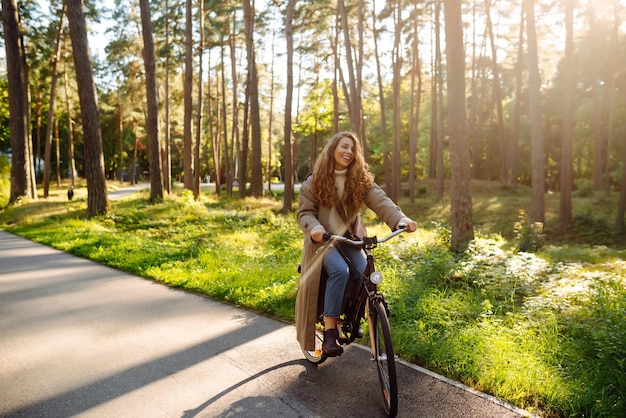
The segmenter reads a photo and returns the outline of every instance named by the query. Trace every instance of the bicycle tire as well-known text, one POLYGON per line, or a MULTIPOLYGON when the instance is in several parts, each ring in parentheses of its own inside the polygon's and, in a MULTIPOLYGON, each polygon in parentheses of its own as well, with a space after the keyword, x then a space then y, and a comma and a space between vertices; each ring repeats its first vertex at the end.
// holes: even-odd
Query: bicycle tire
POLYGON ((389 323, 386 308, 381 300, 376 300, 369 314, 373 316, 371 323, 374 329, 369 331, 374 333, 374 361, 376 365, 382 392, 385 412, 390 417, 395 417, 397 413, 398 403, 397 378, 395 364, 395 355, 393 348, 389 323))
POLYGON ((324 326, 320 323, 316 323, 315 330, 315 345, 314 350, 310 351, 308 350, 302 349, 303 354, 308 361, 314 364, 320 364, 324 362, 327 358, 326 354, 323 353, 322 348, 323 343, 324 339, 324 326))

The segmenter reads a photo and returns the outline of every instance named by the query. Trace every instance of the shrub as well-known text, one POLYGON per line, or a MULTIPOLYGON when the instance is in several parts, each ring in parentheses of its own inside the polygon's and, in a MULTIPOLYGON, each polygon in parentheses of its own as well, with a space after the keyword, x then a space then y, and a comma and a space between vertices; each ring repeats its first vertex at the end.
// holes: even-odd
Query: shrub
POLYGON ((518 219, 514 226, 514 233, 515 239, 518 243, 518 247, 519 251, 528 252, 534 252, 543 247, 545 239, 543 232, 543 223, 536 222, 531 223, 525 211, 523 210, 519 210, 518 215, 518 219))
POLYGON ((0 208, 1 208, 7 205, 10 197, 10 164, 8 156, 0 154, 0 208))

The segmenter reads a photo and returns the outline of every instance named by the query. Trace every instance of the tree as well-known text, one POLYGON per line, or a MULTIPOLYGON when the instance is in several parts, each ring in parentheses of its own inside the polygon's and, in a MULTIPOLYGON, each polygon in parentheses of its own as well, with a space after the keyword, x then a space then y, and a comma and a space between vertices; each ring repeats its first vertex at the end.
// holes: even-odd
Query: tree
POLYGON ((435 75, 433 94, 433 108, 431 111, 436 115, 433 119, 433 123, 436 134, 434 144, 436 148, 434 163, 436 168, 437 190, 437 199, 442 200, 444 196, 444 128, 443 91, 443 78, 441 42, 441 24, 440 20, 442 0, 435 0, 435 29, 436 45, 434 69, 435 75))
POLYGON ((2 16, 4 31, 7 71, 10 120, 9 124, 12 152, 11 181, 9 203, 13 203, 21 197, 28 197, 36 199, 36 190, 34 186, 32 155, 30 143, 30 137, 28 79, 23 43, 20 33, 20 27, 17 4, 15 0, 2 0, 2 16))
MULTIPOLYGON (((381 69, 380 54, 379 56, 378 44, 379 30, 376 29, 376 17, 375 13, 372 13, 372 25, 374 49, 374 54, 376 65, 376 69, 378 92, 378 97, 380 112, 380 118, 382 142, 383 164, 385 172, 385 189, 387 193, 391 193, 392 186, 391 173, 391 165, 389 162, 389 154, 387 136, 387 124, 385 106, 385 102, 384 87, 381 69)), ((376 10, 375 0, 372 0, 372 10, 376 10)))
MULTIPOLYGON (((75 161, 74 148, 73 126, 72 113, 72 108, 70 102, 69 83, 69 79, 68 72, 67 70, 64 71, 65 105, 67 117, 68 150, 67 155, 68 155, 70 175, 71 175, 71 186, 74 187, 76 186, 76 181, 77 173, 75 161)), ((64 67, 66 66, 67 58, 64 62, 64 67)))
POLYGON ((574 103, 573 96, 575 85, 574 74, 573 51, 573 28, 574 0, 566 0, 565 7, 566 42, 565 53, 564 67, 565 75, 565 82, 563 100, 563 130, 562 147, 561 170, 561 183, 559 217, 562 226, 569 227, 572 221, 572 184, 573 178, 572 155, 574 103))
POLYGON ((51 153, 52 131, 54 118, 54 114, 56 94, 56 88, 58 76, 58 68, 62 42, 63 38, 63 23, 65 11, 65 3, 64 3, 59 17, 59 21, 57 31, 55 52, 52 58, 52 73, 50 83, 50 93, 47 125, 45 141, 44 164, 44 177, 43 181, 44 197, 47 198, 49 193, 49 186, 51 170, 51 153))
POLYGON ((401 100, 402 68, 403 58, 401 45, 402 33, 402 4, 401 0, 396 0, 393 4, 395 20, 394 25, 393 68, 393 91, 392 95, 393 99, 393 112, 392 130, 393 134, 392 153, 392 182, 389 196, 393 201, 398 202, 401 194, 401 162, 400 158, 401 146, 402 113, 401 100))
POLYGON ((194 150, 194 181, 193 190, 194 196, 197 200, 200 194, 201 174, 201 156, 203 129, 202 130, 203 112, 203 71, 204 39, 204 1, 202 0, 199 3, 198 15, 199 25, 199 35, 198 54, 199 58, 198 69, 198 99, 197 106, 196 129, 196 136, 194 150))
MULTIPOLYGON (((244 17, 248 66, 247 90, 248 92, 247 99, 250 105, 250 122, 251 146, 252 150, 251 157, 251 196, 260 198, 263 194, 263 178, 261 140, 260 115, 258 87, 258 80, 256 64, 256 57, 254 39, 254 29, 255 21, 253 5, 250 0, 243 0, 244 17)), ((245 187, 245 182, 241 182, 240 187, 245 187)))
POLYGON ((448 127, 450 136, 451 184, 451 249, 458 252, 464 250, 469 242, 474 239, 472 216, 472 202, 470 190, 470 169, 468 124, 466 110, 465 83, 465 60, 463 42, 463 26, 461 8, 462 0, 444 0, 444 13, 448 78, 447 82, 448 90, 448 127))
POLYGON ((185 47, 185 61, 184 84, 184 127, 183 150, 184 186, 186 190, 193 190, 193 171, 192 154, 193 136, 192 132, 193 102, 192 96, 193 82, 193 51, 192 16, 192 0, 186 0, 185 47))
POLYGON ((511 140, 509 146, 509 151, 507 155, 508 162, 507 166, 509 170, 508 175, 508 183, 516 187, 518 179, 518 153, 520 133, 521 115, 523 72, 522 68, 524 48, 524 26, 525 18, 523 8, 520 9, 520 20, 518 40, 517 59, 514 70, 515 76, 515 100, 513 114, 512 131, 511 140))
MULTIPOLYGON (((487 22, 487 30, 489 37, 491 48, 492 62, 492 73, 493 79, 492 88, 493 102, 496 107, 497 117, 496 128, 497 126, 497 137, 491 141, 496 143, 494 147, 497 151, 496 155, 493 155, 494 159, 498 160, 497 156, 502 155, 507 149, 507 139, 504 133, 504 123, 501 88, 500 73, 497 56, 497 49, 494 34, 490 10, 491 0, 485 0, 485 11, 487 22)), ((500 164, 500 177, 501 181, 505 181, 508 167, 506 158, 499 158, 500 164)))
POLYGON ((283 164, 285 168, 284 181, 285 186, 283 200, 283 205, 282 209, 283 213, 291 212, 294 187, 293 183, 294 179, 294 173, 292 151, 292 126, 291 122, 293 86, 293 25, 292 27, 295 5, 295 0, 289 0, 287 4, 285 23, 285 33, 287 49, 287 76, 284 128, 284 137, 283 164))
POLYGON ((163 182, 167 193, 171 193, 171 140, 170 125, 171 121, 170 104, 170 67, 171 55, 170 34, 170 21, 169 17, 171 12, 169 8, 169 1, 165 0, 165 19, 164 23, 165 29, 165 97, 165 113, 164 146, 162 152, 162 162, 163 182))
POLYGON ((146 83, 147 113, 147 130, 150 166, 150 180, 151 184, 150 195, 150 201, 163 200, 163 189, 160 142, 159 133, 158 106, 155 56, 150 9, 148 0, 140 0, 141 19, 142 25, 143 43, 144 41, 143 49, 146 83))
POLYGON ((104 169, 99 111, 90 53, 88 43, 85 16, 83 11, 84 5, 82 0, 67 0, 67 12, 73 49, 73 53, 78 89, 84 137, 84 167, 88 190, 87 207, 87 215, 92 216, 109 212, 109 206, 104 169))
POLYGON ((412 48, 411 89, 410 95, 411 99, 410 130, 409 171, 408 183, 410 200, 413 204, 415 200, 416 160, 417 156, 417 144, 419 133, 419 122, 421 103, 421 93, 422 83, 420 59, 419 48, 418 26, 419 20, 419 10, 415 3, 412 15, 412 20, 413 24, 412 28, 413 38, 412 48))
POLYGON ((538 54, 534 8, 534 0, 524 0, 525 11, 527 23, 528 60, 529 82, 529 97, 531 132, 531 168, 532 172, 531 179, 532 190, 531 209, 531 221, 534 223, 543 223, 545 214, 545 160, 541 105, 541 82, 538 61, 538 54))
MULTIPOLYGON (((337 13, 341 23, 341 27, 344 37, 345 55, 345 59, 348 69, 348 94, 345 94, 350 117, 350 129, 358 135, 362 143, 366 161, 368 158, 368 148, 366 143, 362 120, 363 116, 361 94, 361 80, 359 76, 361 65, 357 65, 356 73, 353 57, 355 56, 353 49, 350 34, 351 32, 348 21, 348 14, 344 0, 337 0, 337 13)), ((358 0, 358 21, 359 43, 361 43, 363 38, 362 23, 362 0, 358 0)), ((357 59, 360 61, 362 56, 361 46, 358 51, 357 59)))

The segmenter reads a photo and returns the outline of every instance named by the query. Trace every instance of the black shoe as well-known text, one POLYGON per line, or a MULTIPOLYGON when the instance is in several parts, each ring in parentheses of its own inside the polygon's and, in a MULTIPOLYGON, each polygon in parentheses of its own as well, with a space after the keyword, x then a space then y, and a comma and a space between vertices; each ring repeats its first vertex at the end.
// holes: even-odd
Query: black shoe
POLYGON ((364 330, 363 330, 362 326, 359 325, 359 326, 356 333, 356 337, 358 338, 362 338, 364 334, 364 330))
POLYGON ((329 357, 333 357, 341 355, 343 352, 343 348, 337 344, 338 333, 337 329, 333 328, 334 329, 324 330, 324 340, 322 348, 324 354, 329 357))

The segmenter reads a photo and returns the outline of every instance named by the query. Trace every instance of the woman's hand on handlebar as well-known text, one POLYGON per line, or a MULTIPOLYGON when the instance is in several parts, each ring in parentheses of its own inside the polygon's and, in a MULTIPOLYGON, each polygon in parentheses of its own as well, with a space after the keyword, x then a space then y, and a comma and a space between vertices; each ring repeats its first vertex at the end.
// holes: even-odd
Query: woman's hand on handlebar
POLYGON ((408 233, 415 232, 417 229, 417 223, 414 221, 408 218, 404 218, 398 223, 398 228, 404 228, 406 232, 410 232, 408 233))
POLYGON ((311 232, 311 238, 314 242, 319 243, 325 241, 324 235, 328 233, 327 232, 323 226, 319 225, 318 226, 312 229, 311 232))

